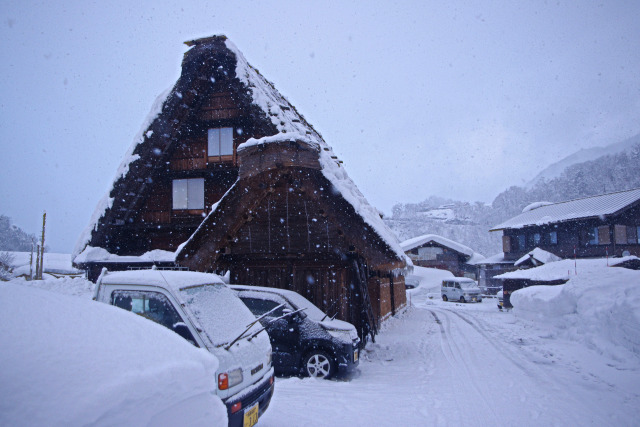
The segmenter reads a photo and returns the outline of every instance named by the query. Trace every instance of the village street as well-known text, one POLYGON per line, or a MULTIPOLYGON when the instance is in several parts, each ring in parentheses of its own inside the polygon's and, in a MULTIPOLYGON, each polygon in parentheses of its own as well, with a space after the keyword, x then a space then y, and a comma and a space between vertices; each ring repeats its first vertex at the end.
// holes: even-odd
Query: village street
POLYGON ((421 425, 634 425, 640 418, 640 398, 637 385, 640 380, 638 360, 621 361, 600 354, 578 342, 561 339, 538 324, 517 318, 512 312, 498 312, 495 299, 486 298, 481 304, 444 303, 431 293, 432 300, 424 290, 411 291, 411 307, 403 314, 387 322, 375 343, 369 343, 362 355, 359 371, 352 379, 330 381, 279 377, 271 406, 260 420, 259 426, 351 426, 368 425, 391 426, 421 425))

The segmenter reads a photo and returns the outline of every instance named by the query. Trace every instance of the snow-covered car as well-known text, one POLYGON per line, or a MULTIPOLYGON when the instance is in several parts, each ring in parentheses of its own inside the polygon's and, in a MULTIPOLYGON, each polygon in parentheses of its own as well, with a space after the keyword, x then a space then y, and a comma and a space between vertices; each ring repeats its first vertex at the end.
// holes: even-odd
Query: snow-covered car
POLYGON ((443 301, 458 301, 463 303, 468 302, 482 302, 482 296, 481 291, 478 286, 477 282, 471 279, 462 277, 452 277, 454 278, 449 278, 442 281, 441 294, 443 301))
POLYGON ((332 318, 299 294, 292 291, 265 287, 230 285, 240 298, 260 321, 269 334, 273 350, 274 367, 277 374, 301 374, 319 378, 330 378, 336 374, 352 371, 359 363, 359 340, 355 327, 350 323, 332 318))
POLYGON ((230 426, 253 426, 269 405, 274 387, 272 360, 272 351, 268 336, 252 314, 217 275, 183 271, 153 270, 104 272, 98 280, 94 299, 141 315, 172 330, 197 347, 206 349, 217 357, 219 363, 216 393, 226 405, 230 426))
POLYGON ((218 360, 210 353, 194 347, 166 329, 133 314, 87 299, 36 288, 30 282, 16 281, 0 285, 0 396, 0 425, 7 426, 154 425, 226 425, 227 411, 220 398, 215 395, 218 360))

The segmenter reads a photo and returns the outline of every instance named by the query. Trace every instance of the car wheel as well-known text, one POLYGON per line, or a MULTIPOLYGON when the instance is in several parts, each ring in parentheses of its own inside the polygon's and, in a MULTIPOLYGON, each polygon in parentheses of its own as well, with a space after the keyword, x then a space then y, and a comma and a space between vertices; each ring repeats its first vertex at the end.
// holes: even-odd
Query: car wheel
POLYGON ((446 295, 442 295, 443 302, 444 300, 445 302, 449 300, 448 299, 446 295))
POLYGON ((462 303, 465 303, 466 301, 464 297, 465 296, 461 296, 459 301, 462 303))
POLYGON ((321 350, 315 350, 307 354, 307 355, 304 359, 304 373, 311 377, 326 379, 331 377, 335 371, 335 364, 332 358, 325 352, 321 350))

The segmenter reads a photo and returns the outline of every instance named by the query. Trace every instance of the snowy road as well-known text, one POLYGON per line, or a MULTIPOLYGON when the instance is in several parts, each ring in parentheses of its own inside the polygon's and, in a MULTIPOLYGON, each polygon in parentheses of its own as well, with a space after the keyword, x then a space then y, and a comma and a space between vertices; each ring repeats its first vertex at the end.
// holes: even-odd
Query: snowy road
POLYGON ((511 313, 499 313, 494 299, 485 299, 482 304, 457 304, 428 299, 426 293, 413 293, 411 308, 405 313, 387 322, 375 345, 370 342, 362 356, 359 372, 351 379, 332 381, 292 378, 278 379, 272 405, 260 421, 259 426, 337 426, 472 425, 636 425, 640 415, 640 368, 638 360, 620 360, 610 355, 602 355, 578 342, 564 340, 536 324, 518 319, 511 313))

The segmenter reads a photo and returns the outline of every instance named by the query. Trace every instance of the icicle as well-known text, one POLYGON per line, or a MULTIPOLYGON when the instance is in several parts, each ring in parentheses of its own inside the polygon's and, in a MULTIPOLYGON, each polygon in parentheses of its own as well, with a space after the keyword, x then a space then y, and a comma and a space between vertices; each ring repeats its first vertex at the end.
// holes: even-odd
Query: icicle
POLYGON ((311 234, 309 224, 309 216, 308 214, 306 200, 303 201, 304 205, 306 218, 307 232, 308 248, 308 252, 311 252, 311 247, 310 238, 311 234))

